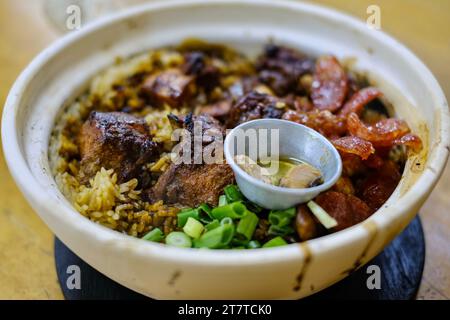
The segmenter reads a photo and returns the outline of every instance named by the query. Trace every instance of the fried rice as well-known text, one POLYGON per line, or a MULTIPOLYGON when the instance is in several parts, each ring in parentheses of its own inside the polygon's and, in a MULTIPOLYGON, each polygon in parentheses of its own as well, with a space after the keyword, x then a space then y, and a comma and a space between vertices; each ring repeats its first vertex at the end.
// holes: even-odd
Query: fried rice
MULTIPOLYGON (((113 66, 109 67, 91 80, 88 89, 71 104, 67 106, 57 118, 50 140, 49 155, 51 170, 62 193, 82 215, 97 223, 126 234, 139 237, 159 226, 166 235, 176 228, 176 216, 180 208, 173 205, 169 206, 160 201, 152 204, 141 199, 141 190, 137 190, 138 182, 136 178, 120 184, 117 181, 117 172, 103 168, 84 186, 79 180, 80 158, 77 141, 78 132, 91 111, 115 111, 127 108, 129 113, 144 118, 149 126, 152 139, 163 146, 163 151, 159 159, 147 164, 146 168, 155 179, 165 171, 170 163, 170 152, 174 143, 170 140, 173 130, 167 117, 170 112, 176 115, 189 113, 187 107, 171 108, 168 104, 157 108, 147 104, 139 96, 135 80, 143 75, 179 66, 184 61, 179 47, 156 50, 134 56, 128 59, 118 58, 113 66)), ((230 75, 225 80, 232 84, 234 75, 247 68, 247 61, 229 49, 220 48, 229 64, 222 63, 219 67, 230 75)), ((198 97, 202 101, 202 94, 198 97)))

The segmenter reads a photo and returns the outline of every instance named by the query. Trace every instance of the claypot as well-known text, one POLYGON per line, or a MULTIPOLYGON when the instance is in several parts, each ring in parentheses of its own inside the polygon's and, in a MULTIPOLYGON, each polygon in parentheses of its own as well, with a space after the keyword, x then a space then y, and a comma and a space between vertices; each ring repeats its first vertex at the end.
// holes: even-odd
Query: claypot
POLYGON ((366 24, 346 15, 315 5, 284 1, 223 1, 182 0, 153 3, 103 19, 57 41, 39 55, 23 72, 10 92, 3 114, 2 133, 4 152, 10 171, 28 201, 53 232, 72 250, 89 264, 112 279, 129 288, 153 298, 225 298, 242 299, 301 298, 328 287, 371 259, 408 225, 432 190, 444 168, 449 152, 449 114, 446 99, 436 80, 424 64, 400 43, 382 32, 368 28, 366 24), (408 159, 400 184, 385 205, 364 222, 342 231, 303 243, 261 250, 202 250, 177 248, 135 239, 92 222, 80 215, 61 194, 50 171, 48 157, 49 137, 56 117, 61 110, 86 88, 90 78, 112 63, 118 55, 124 57, 149 49, 177 43, 190 36, 226 44, 251 55, 261 50, 261 46, 270 39, 282 44, 286 44, 312 54, 333 53, 341 59, 351 58, 353 68, 365 71, 395 107, 395 115, 406 120, 425 143, 423 152, 408 159))

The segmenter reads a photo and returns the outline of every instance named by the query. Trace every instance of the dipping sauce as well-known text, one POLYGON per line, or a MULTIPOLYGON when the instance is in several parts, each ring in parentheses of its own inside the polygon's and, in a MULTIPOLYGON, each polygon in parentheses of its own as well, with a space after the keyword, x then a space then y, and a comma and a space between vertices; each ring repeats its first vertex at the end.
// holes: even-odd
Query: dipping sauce
POLYGON ((320 170, 306 162, 302 160, 290 157, 282 157, 275 159, 268 159, 255 161, 245 155, 237 155, 235 158, 236 163, 246 172, 257 179, 269 184, 282 187, 291 188, 310 188, 322 184, 323 182, 322 174, 320 170))

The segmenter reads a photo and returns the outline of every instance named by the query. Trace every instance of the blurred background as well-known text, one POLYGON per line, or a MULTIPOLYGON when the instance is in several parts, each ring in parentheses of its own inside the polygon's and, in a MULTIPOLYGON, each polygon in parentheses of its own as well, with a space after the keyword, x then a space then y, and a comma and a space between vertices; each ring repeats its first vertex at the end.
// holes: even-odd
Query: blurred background
MULTIPOLYGON (((53 253, 53 236, 50 231, 28 205, 18 190, 8 172, 1 148, 0 165, 0 299, 63 299, 56 275, 53 253)), ((128 7, 153 0, 0 0, 0 107, 2 109, 9 90, 15 79, 37 53, 67 32, 76 32, 77 29, 102 16, 128 7), (72 20, 68 25, 67 16, 76 12, 77 8, 81 8, 81 18, 72 20)), ((318 0, 314 2, 338 9, 364 20, 368 18, 367 8, 371 5, 377 5, 381 10, 381 28, 401 41, 416 53, 428 66, 437 78, 449 100, 450 96, 450 0, 444 0, 345 0, 318 0)), ((420 212, 426 239, 426 261, 422 282, 417 297, 419 299, 450 299, 450 196, 450 169, 448 165, 443 176, 432 194, 420 212)))

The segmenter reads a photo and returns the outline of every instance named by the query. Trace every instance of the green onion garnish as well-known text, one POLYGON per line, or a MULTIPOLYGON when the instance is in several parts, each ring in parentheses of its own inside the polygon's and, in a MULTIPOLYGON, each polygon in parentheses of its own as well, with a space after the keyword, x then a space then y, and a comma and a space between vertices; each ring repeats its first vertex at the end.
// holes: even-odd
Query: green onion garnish
POLYGON ((245 204, 247 208, 251 211, 255 213, 259 213, 263 211, 263 208, 258 205, 255 203, 249 201, 245 201, 245 204))
POLYGON ((224 205, 228 204, 227 198, 226 195, 221 195, 220 197, 219 195, 218 207, 224 206, 224 205))
POLYGON ((186 223, 189 217, 199 220, 199 210, 189 208, 191 209, 186 209, 178 213, 177 217, 178 223, 178 227, 183 228, 186 223))
POLYGON ((209 231, 218 227, 221 225, 219 221, 219 220, 216 219, 206 225, 205 226, 205 230, 208 231, 209 231))
POLYGON ((184 227, 183 226, 183 231, 189 236, 192 238, 196 239, 199 238, 202 233, 204 229, 204 226, 197 220, 191 217, 189 217, 184 227))
POLYGON ((199 213, 199 220, 205 223, 208 223, 212 221, 213 219, 211 215, 211 212, 212 210, 208 204, 204 203, 205 204, 201 204, 197 209, 199 213))
POLYGON ((211 213, 214 218, 220 220, 224 218, 225 217, 229 217, 233 219, 235 219, 242 218, 245 214, 247 210, 246 209, 245 205, 244 205, 240 202, 234 202, 223 206, 214 208, 211 213))
POLYGON ((253 212, 247 211, 246 215, 240 220, 237 226, 236 233, 242 235, 245 239, 250 240, 252 240, 251 239, 260 219, 253 212))
POLYGON ((288 208, 290 209, 282 210, 272 210, 269 214, 268 219, 270 223, 270 224, 275 225, 279 227, 283 227, 289 225, 294 217, 296 213, 296 212, 295 208, 288 208))
POLYGON ((190 248, 192 245, 191 238, 190 240, 189 236, 182 232, 175 231, 170 233, 166 236, 166 237, 165 241, 167 245, 175 246, 177 247, 190 248))
POLYGON ((209 215, 210 215, 211 211, 212 210, 208 204, 204 203, 202 204, 198 207, 198 208, 203 211, 209 215))
POLYGON ((224 192, 227 198, 228 202, 234 202, 243 200, 244 197, 236 185, 229 185, 224 188, 224 192))
POLYGON ((294 228, 289 225, 285 225, 287 226, 280 227, 276 225, 271 225, 268 230, 268 234, 270 235, 279 236, 283 236, 288 235, 292 233, 294 233, 294 228))
POLYGON ((234 225, 230 224, 225 224, 205 233, 198 239, 194 240, 194 246, 197 248, 208 248, 213 249, 226 247, 231 241, 234 235, 234 225))
POLYGON ((281 246, 287 245, 287 243, 284 239, 279 236, 278 236, 265 243, 262 247, 265 248, 281 246))
POLYGON ((261 248, 261 244, 256 240, 251 240, 253 241, 248 242, 247 247, 249 249, 254 249, 261 248))
POLYGON ((142 237, 142 239, 155 242, 160 242, 162 239, 163 241, 164 236, 163 232, 158 228, 155 228, 142 237))
POLYGON ((329 229, 334 227, 338 225, 337 221, 332 217, 321 207, 315 202, 311 200, 307 204, 308 207, 314 215, 325 228, 329 229))
POLYGON ((237 247, 243 246, 247 246, 249 242, 249 241, 245 239, 242 239, 235 237, 231 240, 231 246, 239 246, 237 247))
POLYGON ((230 217, 226 217, 224 218, 220 221, 220 225, 229 224, 233 224, 233 220, 230 217))

